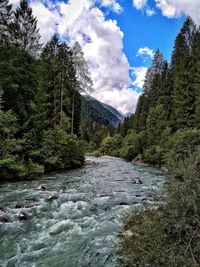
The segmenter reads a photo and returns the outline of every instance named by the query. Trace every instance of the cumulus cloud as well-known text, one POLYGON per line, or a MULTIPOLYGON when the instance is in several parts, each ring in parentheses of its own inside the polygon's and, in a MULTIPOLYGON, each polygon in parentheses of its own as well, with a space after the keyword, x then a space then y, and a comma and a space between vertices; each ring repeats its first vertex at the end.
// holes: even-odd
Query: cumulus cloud
POLYGON ((101 2, 101 6, 111 8, 111 10, 112 10, 117 13, 121 13, 123 9, 122 8, 120 4, 115 0, 102 0, 101 2))
POLYGON ((133 112, 135 108, 139 94, 135 91, 129 88, 131 84, 131 80, 129 74, 130 66, 126 56, 123 52, 123 33, 118 26, 116 20, 107 19, 101 9, 97 7, 96 3, 101 7, 105 7, 116 12, 121 12, 122 9, 116 0, 70 0, 67 2, 57 2, 53 5, 51 0, 31 0, 31 6, 36 17, 37 15, 41 36, 42 34, 42 41, 47 42, 53 33, 57 32, 63 40, 69 36, 71 44, 78 41, 82 47, 86 60, 89 66, 94 84, 94 91, 92 95, 101 101, 113 106, 123 113, 133 112))
POLYGON ((136 56, 138 57, 141 56, 145 61, 150 57, 152 60, 154 56, 154 51, 148 47, 142 47, 144 48, 139 48, 139 49, 136 56))
POLYGON ((178 16, 185 14, 185 15, 189 15, 194 19, 196 23, 200 24, 200 1, 198 0, 186 0, 182 1, 178 0, 155 0, 157 8, 159 8, 162 12, 163 15, 168 17, 170 18, 178 16))
POLYGON ((135 79, 132 84, 138 88, 142 89, 144 84, 146 73, 148 68, 147 68, 143 66, 139 67, 135 67, 131 68, 132 72, 132 76, 136 77, 135 78, 135 79))
POLYGON ((94 97, 98 99, 101 99, 102 102, 107 103, 115 107, 118 107, 118 109, 122 114, 126 114, 130 112, 133 113, 135 112, 136 107, 140 94, 133 90, 129 88, 125 88, 121 90, 119 90, 115 89, 107 91, 105 95, 103 92, 97 92, 97 90, 94 94, 94 97))
POLYGON ((156 11, 155 13, 155 10, 148 5, 148 0, 133 0, 133 6, 138 10, 142 10, 148 15, 146 16, 151 16, 155 15, 156 11))
MULTIPOLYGON (((197 24, 200 24, 200 1, 198 0, 154 0, 156 7, 161 10, 162 14, 167 17, 170 18, 178 17, 182 15, 190 15, 194 20, 197 24)), ((152 16, 154 12, 155 14, 155 10, 149 8, 148 4, 151 0, 133 0, 133 5, 136 9, 141 10, 145 9, 146 13, 152 16)))

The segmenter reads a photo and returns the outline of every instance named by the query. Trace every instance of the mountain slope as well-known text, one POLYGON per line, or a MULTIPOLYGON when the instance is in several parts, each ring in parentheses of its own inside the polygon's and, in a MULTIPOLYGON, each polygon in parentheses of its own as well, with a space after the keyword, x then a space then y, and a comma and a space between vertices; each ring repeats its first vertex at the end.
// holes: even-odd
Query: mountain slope
POLYGON ((94 98, 90 96, 83 96, 82 99, 82 118, 87 121, 91 122, 95 122, 99 124, 109 125, 115 127, 116 127, 121 123, 124 121, 124 116, 117 111, 117 110, 110 106, 101 102, 94 98))

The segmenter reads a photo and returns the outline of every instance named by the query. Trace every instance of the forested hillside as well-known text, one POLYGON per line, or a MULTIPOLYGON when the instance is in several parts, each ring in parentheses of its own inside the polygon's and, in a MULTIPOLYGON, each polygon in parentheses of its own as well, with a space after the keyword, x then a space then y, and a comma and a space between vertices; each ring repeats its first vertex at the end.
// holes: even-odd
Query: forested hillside
POLYGON ((200 141, 199 121, 200 119, 200 30, 189 16, 183 26, 175 41, 171 62, 169 63, 165 60, 161 52, 157 50, 154 56, 151 66, 148 70, 146 75, 143 92, 140 97, 137 106, 135 114, 125 120, 124 124, 118 129, 120 134, 113 137, 106 138, 103 142, 100 151, 103 154, 108 154, 122 157, 128 160, 137 160, 156 165, 164 165, 172 162, 181 160, 199 149, 200 141))
POLYGON ((84 153, 82 143, 78 138, 81 134, 80 130, 81 116, 81 99, 80 92, 89 92, 92 88, 92 81, 80 45, 76 42, 72 48, 66 43, 61 43, 55 33, 46 45, 40 44, 40 35, 37 26, 37 21, 28 5, 28 1, 22 0, 19 7, 14 11, 7 0, 0 1, 0 118, 0 167, 1 179, 21 177, 31 177, 36 174, 79 166, 83 164, 84 160, 84 153))
POLYGON ((124 118, 117 110, 107 105, 88 95, 86 96, 82 96, 81 117, 81 133, 82 137, 89 145, 89 152, 99 147, 104 139, 109 135, 113 136, 117 131, 118 126, 123 122, 124 118))
POLYGON ((118 252, 120 256, 119 261, 119 267, 146 266, 162 266, 166 267, 177 266, 200 266, 200 237, 199 233, 200 225, 200 204, 199 200, 200 188, 200 131, 199 126, 200 112, 200 30, 194 23, 191 18, 188 17, 176 39, 170 65, 165 61, 160 50, 156 52, 151 66, 147 72, 143 94, 140 96, 135 115, 124 123, 121 128, 124 138, 120 135, 104 140, 100 151, 104 153, 113 153, 118 146, 118 154, 126 159, 149 163, 155 165, 167 165, 169 176, 165 184, 164 196, 159 199, 160 203, 156 209, 139 210, 126 218, 124 227, 125 235, 120 235, 121 240, 118 252), (119 140, 118 145, 115 140, 119 140))

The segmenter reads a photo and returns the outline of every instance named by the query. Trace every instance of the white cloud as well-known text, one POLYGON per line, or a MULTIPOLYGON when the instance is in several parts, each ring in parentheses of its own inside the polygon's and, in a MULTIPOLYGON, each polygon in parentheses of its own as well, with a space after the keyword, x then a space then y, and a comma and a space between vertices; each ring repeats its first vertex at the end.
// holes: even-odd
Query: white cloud
POLYGON ((133 0, 133 4, 135 7, 135 8, 139 10, 140 9, 144 8, 146 5, 148 1, 149 0, 133 0))
MULTIPOLYGON (((129 75, 130 66, 126 56, 123 52, 123 33, 118 26, 116 20, 106 19, 101 9, 95 6, 96 0, 71 0, 66 3, 62 2, 58 2, 52 6, 52 2, 48 0, 45 0, 45 3, 39 0, 32 0, 31 6, 35 15, 38 19, 39 27, 43 42, 47 42, 54 32, 59 33, 63 38, 69 35, 71 44, 78 40, 83 49, 84 54, 89 66, 94 83, 94 91, 93 96, 99 100, 113 106, 123 112, 133 112, 136 105, 139 94, 135 91, 127 88, 132 84, 129 75)), ((100 5, 118 12, 121 10, 116 0, 97 0, 100 5)))
POLYGON ((145 78, 146 74, 148 68, 142 66, 140 67, 135 67, 131 68, 132 72, 132 76, 136 77, 135 78, 134 82, 132 84, 137 87, 141 89, 143 88, 145 78))
POLYGON ((149 17, 155 15, 156 14, 155 10, 151 8, 148 6, 147 6, 145 10, 145 11, 148 17, 149 15, 149 17))
POLYGON ((148 47, 143 47, 145 48, 140 48, 138 51, 136 56, 139 57, 139 56, 144 57, 142 58, 146 61, 149 56, 152 60, 154 56, 154 54, 153 50, 148 47))
POLYGON ((148 16, 152 16, 156 14, 155 10, 148 5, 148 0, 133 0, 133 6, 138 10, 143 10, 147 15, 148 16))
POLYGON ((114 89, 102 92, 99 92, 97 91, 92 95, 96 98, 101 100, 102 102, 107 103, 114 107, 118 109, 121 113, 126 114, 129 112, 134 113, 135 111, 139 96, 140 96, 140 94, 133 90, 128 88, 125 88, 121 90, 114 89))
MULTIPOLYGON (((161 10, 162 14, 167 17, 170 18, 178 17, 182 15, 190 15, 194 20, 197 24, 200 24, 200 0, 154 0, 155 3, 157 8, 161 10)), ((155 14, 155 10, 151 9, 148 5, 149 0, 133 0, 133 5, 136 9, 140 10, 144 9, 147 14, 147 15, 151 15, 155 14)))
POLYGON ((178 16, 185 14, 185 15, 189 15, 194 19, 196 23, 200 24, 200 1, 198 0, 181 0, 183 1, 177 0, 155 0, 157 8, 161 9, 163 15, 168 17, 170 18, 178 16))
POLYGON ((121 13, 123 9, 122 8, 119 3, 115 0, 101 0, 101 6, 110 8, 112 10, 117 13, 121 13))

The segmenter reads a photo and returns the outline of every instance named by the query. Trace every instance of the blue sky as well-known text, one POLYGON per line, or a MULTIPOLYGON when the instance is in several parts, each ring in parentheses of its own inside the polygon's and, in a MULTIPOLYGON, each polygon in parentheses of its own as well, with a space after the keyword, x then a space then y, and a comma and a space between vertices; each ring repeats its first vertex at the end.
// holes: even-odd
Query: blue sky
MULTIPOLYGON (((42 38, 42 42, 46 43, 55 32, 65 40, 67 35, 71 45, 78 40, 82 48, 91 73, 94 84, 94 91, 91 95, 103 102, 113 106, 123 113, 134 112, 136 107, 139 95, 141 94, 146 71, 150 65, 154 52, 159 48, 169 62, 173 47, 174 41, 187 15, 191 16, 197 24, 200 24, 200 0, 56 0, 30 0, 30 4, 33 10, 34 15, 38 18, 38 24, 42 38)), ((20 0, 9 0, 16 6, 20 0)))
MULTIPOLYGON (((136 56, 138 49, 146 46, 154 50, 154 51, 159 48, 163 53, 166 59, 170 60, 171 51, 172 51, 175 38, 183 24, 185 17, 186 16, 182 16, 178 18, 168 18, 162 15, 160 11, 156 9, 156 14, 152 16, 148 16, 143 12, 134 8, 131 1, 123 1, 123 10, 124 10, 121 14, 111 13, 106 17, 117 20, 118 25, 125 35, 123 40, 124 44, 124 51, 127 56, 131 65, 140 66, 142 63, 142 59, 136 56)), ((146 65, 149 65, 149 60, 146 65)))

